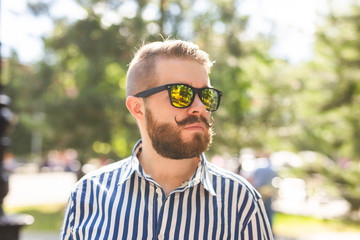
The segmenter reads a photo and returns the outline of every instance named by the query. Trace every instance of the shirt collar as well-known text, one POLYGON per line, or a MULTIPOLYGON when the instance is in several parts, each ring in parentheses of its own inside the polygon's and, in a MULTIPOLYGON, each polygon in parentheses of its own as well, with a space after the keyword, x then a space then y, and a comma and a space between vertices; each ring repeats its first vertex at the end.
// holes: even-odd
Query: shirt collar
MULTIPOLYGON (((188 182, 187 187, 191 187, 199 183, 201 183, 203 186, 211 195, 216 196, 216 193, 211 182, 210 175, 208 170, 207 161, 204 153, 202 153, 200 157, 200 161, 198 166, 192 178, 188 182)), ((138 160, 137 155, 141 150, 142 140, 139 140, 135 145, 132 151, 132 155, 129 160, 129 161, 124 170, 124 171, 119 180, 119 185, 122 184, 130 178, 135 171, 136 171, 138 175, 149 181, 153 181, 151 177, 144 172, 138 160)))

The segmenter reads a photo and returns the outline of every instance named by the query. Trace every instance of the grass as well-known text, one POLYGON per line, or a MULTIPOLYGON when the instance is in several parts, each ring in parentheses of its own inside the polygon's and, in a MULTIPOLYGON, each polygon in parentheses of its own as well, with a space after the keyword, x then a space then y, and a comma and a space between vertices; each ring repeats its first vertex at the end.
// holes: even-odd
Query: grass
POLYGON ((360 232, 360 222, 356 222, 348 221, 337 219, 319 219, 314 217, 306 216, 301 216, 291 215, 280 213, 276 213, 274 219, 274 231, 275 235, 290 237, 298 237, 305 236, 320 232, 360 232))
MULTIPOLYGON (((360 222, 353 222, 334 219, 328 220, 319 219, 312 217, 291 215, 280 213, 276 213, 274 219, 274 231, 275 235, 279 235, 287 237, 299 237, 308 235, 319 232, 360 232, 360 222)), ((32 215, 35 219, 33 224, 24 228, 29 231, 60 231, 62 223, 65 207, 64 205, 46 205, 44 206, 39 206, 5 209, 5 212, 9 214, 19 213, 32 215)))
POLYGON ((9 209, 5 209, 6 214, 26 214, 30 215, 34 217, 34 222, 30 226, 26 226, 24 229, 31 231, 56 231, 60 232, 61 227, 64 214, 65 206, 63 205, 47 205, 43 206, 34 206, 14 208, 9 209))

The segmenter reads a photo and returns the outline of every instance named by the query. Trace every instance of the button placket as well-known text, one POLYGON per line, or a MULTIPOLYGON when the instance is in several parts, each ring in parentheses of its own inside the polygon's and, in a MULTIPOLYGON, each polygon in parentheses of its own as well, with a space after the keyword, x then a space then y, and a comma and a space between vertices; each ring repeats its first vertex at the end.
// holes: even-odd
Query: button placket
MULTIPOLYGON (((163 198, 162 204, 160 208, 157 220, 157 228, 155 236, 157 236, 156 240, 157 239, 167 239, 165 235, 165 229, 168 219, 164 217, 169 215, 168 214, 164 214, 166 207, 171 207, 166 204, 169 204, 171 196, 176 198, 179 193, 175 191, 173 191, 167 196, 163 198), (162 224, 159 224, 160 223, 162 224)), ((162 191, 163 196, 165 196, 165 193, 162 191)))

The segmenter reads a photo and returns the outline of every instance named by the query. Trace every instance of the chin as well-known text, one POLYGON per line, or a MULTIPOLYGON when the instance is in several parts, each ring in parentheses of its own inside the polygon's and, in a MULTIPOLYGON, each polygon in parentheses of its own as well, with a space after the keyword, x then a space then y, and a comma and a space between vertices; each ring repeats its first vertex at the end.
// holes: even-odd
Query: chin
POLYGON ((194 133, 184 134, 183 133, 182 140, 184 143, 188 143, 194 141, 195 141, 196 138, 201 137, 205 134, 204 133, 198 132, 192 132, 194 133), (184 136, 185 135, 187 136, 184 136))

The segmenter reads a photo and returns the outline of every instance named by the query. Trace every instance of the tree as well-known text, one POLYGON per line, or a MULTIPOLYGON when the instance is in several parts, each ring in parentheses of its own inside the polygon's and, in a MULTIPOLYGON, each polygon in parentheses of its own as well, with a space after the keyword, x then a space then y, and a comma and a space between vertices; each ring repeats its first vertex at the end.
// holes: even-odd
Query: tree
MULTIPOLYGON (((43 150, 74 148, 80 153, 80 157, 84 160, 94 156, 103 155, 113 158, 122 158, 129 155, 133 145, 139 137, 135 122, 125 108, 125 78, 128 63, 136 47, 145 42, 171 37, 194 41, 216 61, 211 76, 212 84, 224 92, 221 107, 214 115, 216 126, 215 144, 209 155, 226 152, 236 155, 242 147, 271 148, 291 147, 289 142, 283 143, 284 126, 291 128, 295 121, 295 111, 290 104, 295 96, 288 96, 299 80, 292 78, 283 78, 282 74, 290 76, 293 69, 287 70, 289 63, 271 57, 268 52, 271 46, 271 36, 262 36, 252 39, 245 39, 248 19, 241 11, 241 1, 231 0, 224 1, 212 0, 199 2, 163 0, 159 2, 145 1, 104 1, 78 0, 77 3, 85 9, 87 16, 83 19, 72 22, 65 19, 54 19, 55 28, 49 37, 44 37, 45 58, 34 66, 34 83, 39 86, 40 91, 32 93, 31 101, 36 101, 36 110, 19 113, 22 115, 43 116, 39 133, 43 138, 43 150)), ((31 5, 37 15, 43 12, 48 13, 46 6, 31 5)))
POLYGON ((314 60, 306 65, 308 72, 306 72, 305 92, 300 95, 304 108, 298 115, 302 122, 302 130, 297 137, 292 139, 296 149, 305 149, 320 152, 330 156, 333 164, 329 165, 316 162, 310 163, 294 171, 298 177, 305 179, 309 182, 319 182, 330 196, 342 196, 350 205, 351 217, 358 221, 360 208, 359 181, 360 168, 359 164, 360 156, 360 144, 359 140, 360 124, 359 120, 360 82, 359 60, 360 52, 360 5, 355 2, 350 6, 350 11, 342 13, 333 8, 323 25, 319 26, 316 37, 315 54, 314 60))
POLYGON ((312 64, 310 65, 313 70, 311 78, 313 82, 318 82, 317 86, 318 96, 321 94, 321 99, 317 103, 316 111, 313 120, 306 123, 308 131, 312 130, 314 140, 324 147, 321 150, 329 155, 334 159, 345 157, 356 159, 360 159, 360 144, 359 140, 360 126, 358 119, 360 113, 358 108, 360 96, 360 76, 359 72, 360 60, 359 62, 360 50, 359 32, 360 26, 359 22, 360 16, 360 6, 354 3, 350 12, 342 13, 337 13, 335 10, 328 16, 326 24, 320 26, 318 31, 315 52, 315 58, 312 64))

